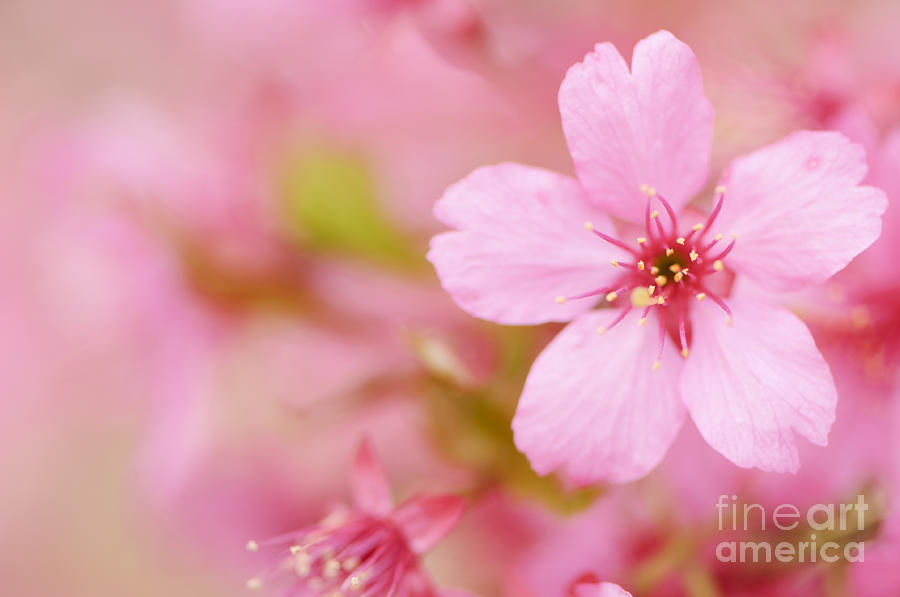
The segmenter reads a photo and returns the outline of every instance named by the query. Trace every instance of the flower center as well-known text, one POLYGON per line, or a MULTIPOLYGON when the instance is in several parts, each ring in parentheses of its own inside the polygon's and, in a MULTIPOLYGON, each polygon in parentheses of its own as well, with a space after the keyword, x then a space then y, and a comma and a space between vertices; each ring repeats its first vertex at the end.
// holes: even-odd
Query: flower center
POLYGON ((692 300, 702 301, 710 297, 731 318, 731 312, 725 301, 710 289, 712 276, 725 270, 724 260, 734 247, 736 239, 727 244, 723 243, 723 234, 717 234, 711 239, 706 239, 705 235, 720 213, 724 201, 725 187, 717 187, 715 206, 705 222, 698 223, 685 233, 680 233, 676 215, 670 204, 651 187, 645 185, 642 190, 648 197, 645 213, 644 235, 636 239, 634 246, 594 229, 590 221, 584 225, 586 229, 630 255, 628 260, 613 259, 611 265, 623 271, 612 284, 574 296, 556 298, 557 303, 603 295, 608 303, 622 308, 608 325, 599 328, 597 332, 604 333, 625 319, 634 308, 642 309, 638 324, 645 325, 651 309, 658 313, 659 329, 659 342, 657 358, 653 365, 654 369, 658 368, 667 335, 673 338, 685 358, 689 355, 690 333, 689 316, 692 300), (669 224, 664 224, 658 210, 652 209, 657 201, 668 216, 669 224))
POLYGON ((258 543, 254 541, 248 542, 247 549, 254 552, 263 547, 278 546, 275 567, 249 580, 246 586, 252 590, 259 590, 264 585, 275 585, 291 594, 345 597, 353 595, 388 594, 392 585, 416 566, 416 560, 399 531, 387 522, 360 515, 337 512, 313 527, 258 543))

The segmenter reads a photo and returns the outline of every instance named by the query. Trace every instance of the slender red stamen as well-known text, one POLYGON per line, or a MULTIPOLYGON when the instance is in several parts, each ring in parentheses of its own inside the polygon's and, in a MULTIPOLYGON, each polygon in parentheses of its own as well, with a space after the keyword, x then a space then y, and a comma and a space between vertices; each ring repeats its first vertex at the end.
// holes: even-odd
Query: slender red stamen
POLYGON ((714 257, 710 257, 705 260, 709 262, 714 262, 722 259, 730 253, 734 247, 736 243, 736 239, 731 241, 727 247, 718 255, 714 257))
POLYGON ((659 323, 658 327, 659 333, 658 348, 656 360, 654 367, 658 367, 658 364, 661 360, 664 348, 665 343, 666 329, 666 325, 665 318, 661 312, 658 318, 659 323))
POLYGON ((724 193, 720 193, 717 197, 717 200, 712 211, 709 216, 704 226, 700 231, 698 238, 702 238, 706 231, 709 230, 712 225, 715 221, 721 210, 724 202, 724 193))
POLYGON ((658 194, 654 196, 661 202, 668 214, 670 218, 672 223, 673 231, 678 231, 677 218, 675 212, 670 203, 662 196, 658 194))
POLYGON ((702 286, 700 288, 701 292, 713 300, 729 317, 733 316, 731 311, 726 302, 720 297, 706 288, 702 286))
POLYGON ((633 255, 637 256, 638 253, 631 247, 622 242, 617 239, 599 231, 595 229, 591 228, 591 231, 596 235, 602 239, 622 249, 627 251, 633 255))
POLYGON ((580 294, 569 296, 564 297, 565 300, 572 300, 591 297, 596 296, 601 294, 605 295, 613 291, 613 285, 604 287, 582 293, 580 294))
POLYGON ((648 199, 645 208, 645 228, 648 238, 653 239, 651 220, 651 207, 652 197, 648 197, 648 199))
POLYGON ((660 239, 665 238, 666 234, 661 222, 658 216, 654 219, 657 229, 658 230, 660 239))
POLYGON ((605 332, 613 328, 626 318, 632 309, 631 304, 621 310, 617 317, 612 320, 608 325, 600 329, 601 332, 605 332))
POLYGON ((641 320, 646 320, 648 314, 653 305, 648 305, 648 306, 644 308, 641 314, 641 320))
POLYGON ((704 252, 708 251, 718 243, 721 239, 721 235, 715 235, 717 236, 713 238, 714 239, 704 246, 700 249, 704 252))

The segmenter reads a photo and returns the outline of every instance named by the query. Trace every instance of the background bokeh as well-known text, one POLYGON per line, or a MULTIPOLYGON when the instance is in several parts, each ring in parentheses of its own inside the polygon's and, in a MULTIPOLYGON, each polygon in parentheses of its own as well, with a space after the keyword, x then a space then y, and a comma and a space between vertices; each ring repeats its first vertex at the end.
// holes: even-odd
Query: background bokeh
MULTIPOLYGON (((308 524, 348 495, 348 462, 363 433, 372 437, 400 498, 426 488, 463 493, 471 506, 460 526, 425 561, 437 581, 486 595, 553 597, 584 567, 629 584, 635 595, 851 594, 854 571, 816 567, 796 571, 720 570, 702 554, 716 495, 736 486, 771 500, 834 501, 864 490, 878 505, 892 481, 898 409, 894 397, 899 302, 894 296, 872 311, 836 286, 802 306, 844 392, 830 448, 806 450, 799 477, 757 475, 735 469, 686 430, 658 472, 631 487, 572 490, 535 475, 513 445, 509 424, 529 363, 558 327, 506 328, 472 319, 451 303, 424 257, 429 237, 441 229, 430 210, 444 188, 480 165, 513 160, 571 173, 555 97, 566 70, 600 41, 612 41, 627 56, 637 39, 667 28, 695 49, 716 114, 713 172, 740 153, 800 128, 837 128, 867 146, 877 182, 889 191, 900 188, 898 151, 883 147, 900 121, 900 3, 835 1, 357 0, 161 0, 157 2, 6 0, 0 4, 0 416, 0 593, 26 597, 239 595, 260 562, 244 551, 244 542, 308 524)), ((891 288, 878 265, 862 279, 891 288)), ((886 584, 865 595, 897 595, 886 584)))

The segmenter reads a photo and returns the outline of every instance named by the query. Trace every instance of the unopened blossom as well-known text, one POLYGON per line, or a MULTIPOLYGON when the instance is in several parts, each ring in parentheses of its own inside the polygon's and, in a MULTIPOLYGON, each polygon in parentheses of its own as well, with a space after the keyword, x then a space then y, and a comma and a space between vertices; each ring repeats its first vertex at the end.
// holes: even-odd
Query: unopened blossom
POLYGON ((829 370, 804 323, 773 300, 773 295, 824 282, 878 238, 886 202, 883 191, 859 184, 867 172, 864 150, 838 133, 801 131, 734 161, 715 188, 711 212, 700 218, 684 207, 707 183, 713 110, 703 91, 699 67, 691 49, 667 32, 659 32, 636 44, 631 67, 610 43, 602 44, 567 72, 558 96, 563 127, 577 178, 514 163, 480 168, 448 189, 434 209, 438 219, 454 229, 434 237, 429 255, 446 290, 465 311, 485 319, 513 325, 571 321, 536 360, 527 379, 513 423, 516 444, 540 475, 557 470, 576 485, 605 480, 624 482, 643 476, 661 460, 689 413, 707 443, 738 465, 772 471, 796 471, 799 465, 794 433, 825 446, 838 397, 829 370))
POLYGON ((271 569, 247 581, 247 587, 252 590, 271 589, 273 595, 286 591, 298 597, 371 597, 387 595, 398 597, 434 597, 463 594, 437 591, 419 565, 419 557, 445 535, 457 522, 463 511, 463 499, 453 495, 426 495, 414 497, 396 507, 392 505, 390 490, 384 473, 368 441, 364 441, 357 452, 351 477, 354 501, 353 508, 337 509, 317 524, 264 541, 248 541, 247 548, 253 552, 264 549, 275 549, 275 564, 271 569))

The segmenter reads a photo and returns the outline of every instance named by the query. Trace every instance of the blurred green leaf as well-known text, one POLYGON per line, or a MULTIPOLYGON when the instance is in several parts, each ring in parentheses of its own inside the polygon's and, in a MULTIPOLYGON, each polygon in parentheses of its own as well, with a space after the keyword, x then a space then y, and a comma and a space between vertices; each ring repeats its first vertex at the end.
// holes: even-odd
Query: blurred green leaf
POLYGON ((414 268, 422 265, 423 259, 412 243, 383 213, 377 199, 372 178, 361 160, 351 155, 328 149, 316 148, 299 152, 287 162, 283 177, 283 200, 290 231, 297 241, 316 251, 333 252, 356 258, 403 268, 414 268))

